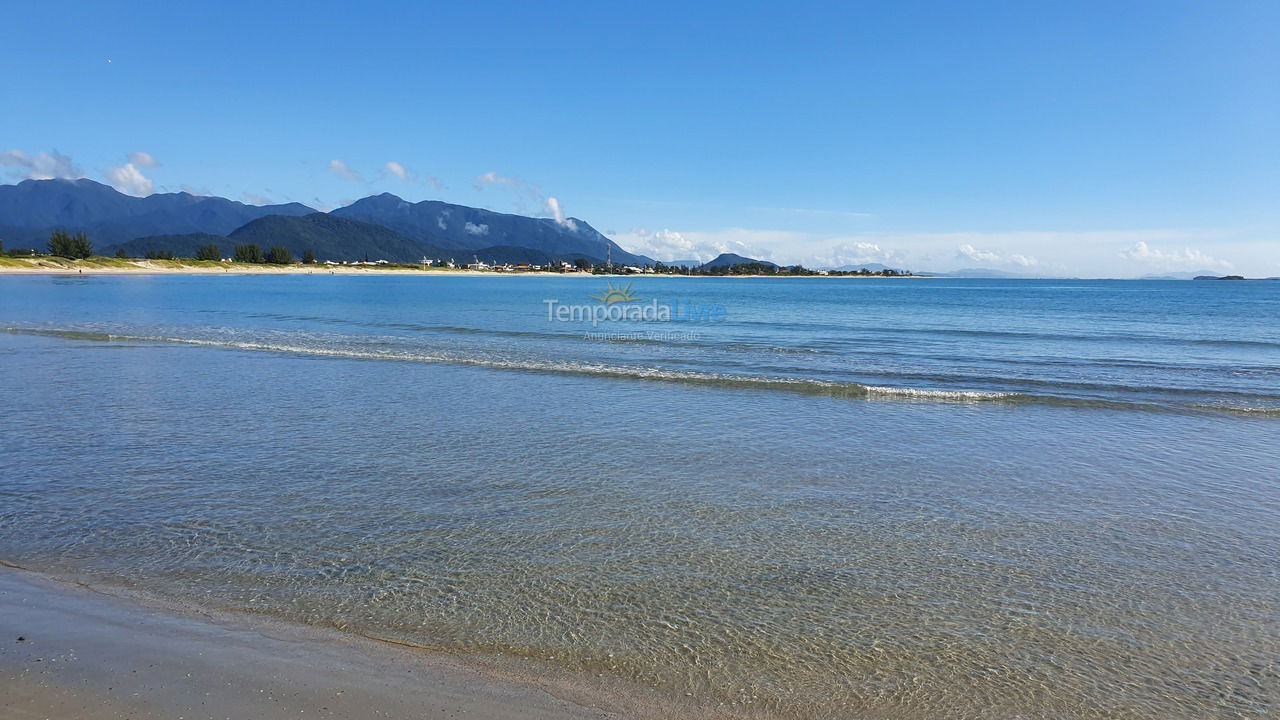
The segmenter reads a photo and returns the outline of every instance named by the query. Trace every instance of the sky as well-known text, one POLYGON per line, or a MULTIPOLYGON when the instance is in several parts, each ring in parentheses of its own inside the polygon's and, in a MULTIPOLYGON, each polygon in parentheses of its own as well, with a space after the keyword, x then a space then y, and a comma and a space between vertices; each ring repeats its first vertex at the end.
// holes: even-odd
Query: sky
POLYGON ((709 259, 724 250, 783 263, 829 266, 878 262, 919 271, 982 267, 1039 275, 1116 277, 1191 271, 1280 276, 1280 3, 1271 0, 1070 2, 621 3, 149 2, 110 3, 7 0, 0 54, 0 180, 84 176, 136 195, 184 190, 261 204, 296 200, 325 211, 381 191, 533 215, 580 217, 627 249, 663 260, 709 259))

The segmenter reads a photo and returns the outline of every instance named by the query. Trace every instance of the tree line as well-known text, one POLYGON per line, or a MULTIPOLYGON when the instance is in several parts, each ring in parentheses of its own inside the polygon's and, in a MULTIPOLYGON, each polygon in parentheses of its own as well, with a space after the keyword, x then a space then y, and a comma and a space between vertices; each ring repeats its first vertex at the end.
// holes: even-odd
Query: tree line
MULTIPOLYGON (((47 246, 47 255, 69 259, 86 259, 93 256, 93 246, 85 233, 80 232, 73 235, 65 231, 58 230, 51 233, 47 246)), ((295 261, 292 253, 286 246, 275 246, 264 252, 257 243, 234 245, 233 260, 239 263, 275 264, 290 264, 295 261)), ((197 248, 194 260, 219 262, 223 259, 220 246, 214 242, 197 248)), ((11 248, 6 251, 3 240, 0 240, 0 254, 16 257, 23 256, 35 256, 43 253, 33 248, 11 248)), ((151 260, 179 260, 174 252, 166 250, 147 250, 143 258, 151 260)), ((307 249, 303 254, 301 262, 305 264, 315 264, 317 260, 313 250, 307 249)), ((117 258, 126 259, 131 256, 122 248, 115 253, 117 258)))
MULTIPOLYGON (((691 276, 770 275, 810 276, 820 272, 799 265, 783 266, 761 263, 744 263, 711 267, 690 267, 657 262, 651 266, 646 265, 644 269, 652 273, 691 276)), ((292 253, 286 246, 275 246, 264 252, 257 243, 234 244, 233 260, 238 263, 287 265, 294 262, 292 253)), ((71 259, 84 259, 93 256, 92 244, 83 232, 72 235, 59 229, 51 234, 48 244, 49 255, 71 259)), ((573 262, 574 269, 598 274, 630 272, 625 266, 607 263, 593 264, 582 257, 573 262)), ((894 277, 913 275, 908 271, 889 269, 874 271, 866 269, 849 271, 822 271, 830 275, 850 275, 894 277)), ((214 242, 197 248, 194 260, 218 262, 222 260, 221 247, 214 242)), ((145 259, 174 260, 179 259, 172 251, 150 250, 145 253, 145 259)), ((0 240, 0 252, 12 256, 29 256, 39 254, 33 249, 12 249, 6 252, 0 240)), ((301 260, 302 264, 316 264, 317 260, 312 250, 307 248, 301 260)), ((123 248, 116 252, 116 257, 124 259, 129 257, 123 248)), ((435 261, 431 265, 446 266, 445 261, 435 261)), ((559 267, 559 263, 552 263, 552 269, 559 267)))

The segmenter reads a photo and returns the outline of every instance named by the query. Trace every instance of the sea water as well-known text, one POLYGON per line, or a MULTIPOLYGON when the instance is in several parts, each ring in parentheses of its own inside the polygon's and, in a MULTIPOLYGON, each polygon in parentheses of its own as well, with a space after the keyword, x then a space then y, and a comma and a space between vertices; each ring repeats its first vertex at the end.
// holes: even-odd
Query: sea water
POLYGON ((787 279, 314 276, 0 276, 0 560, 36 570, 87 577, 216 608, 257 612, 466 655, 511 658, 538 672, 618 680, 719 713, 796 717, 1272 717, 1280 704, 1280 283, 807 278, 787 279), (562 321, 548 307, 607 304, 671 306, 671 317, 562 321))

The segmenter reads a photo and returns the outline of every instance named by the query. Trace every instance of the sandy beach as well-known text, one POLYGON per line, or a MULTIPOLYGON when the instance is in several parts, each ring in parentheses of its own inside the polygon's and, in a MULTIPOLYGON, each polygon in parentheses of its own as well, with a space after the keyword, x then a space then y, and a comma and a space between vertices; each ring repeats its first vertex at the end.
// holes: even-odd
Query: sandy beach
POLYGON ((125 275, 148 274, 229 275, 390 275, 431 276, 531 276, 564 277, 592 277, 592 273, 578 272, 565 273, 547 272, 503 272, 441 268, 420 269, 406 266, 350 265, 284 265, 241 263, 221 263, 208 261, 95 258, 84 260, 70 260, 44 256, 35 258, 0 258, 0 274, 104 274, 125 275))
MULTIPOLYGON (((74 260, 44 256, 33 258, 11 258, 0 256, 0 275, 78 275, 90 274, 123 275, 172 274, 191 275, 379 275, 433 277, 566 277, 589 278, 611 277, 646 278, 716 277, 721 278, 789 278, 860 279, 885 277, 874 275, 686 275, 653 273, 641 274, 597 274, 589 272, 508 271, 431 268, 424 269, 401 265, 388 266, 366 265, 285 265, 238 263, 221 263, 209 261, 97 258, 74 260)), ((924 278, 929 276, 895 276, 901 278, 924 278)))
POLYGON ((580 705, 536 686, 493 678, 443 654, 403 648, 345 634, 249 616, 189 613, 12 568, 0 568, 0 716, 15 719, 97 720, 111 717, 146 718, 372 718, 466 717, 482 719, 531 718, 554 720, 640 717, 580 705))

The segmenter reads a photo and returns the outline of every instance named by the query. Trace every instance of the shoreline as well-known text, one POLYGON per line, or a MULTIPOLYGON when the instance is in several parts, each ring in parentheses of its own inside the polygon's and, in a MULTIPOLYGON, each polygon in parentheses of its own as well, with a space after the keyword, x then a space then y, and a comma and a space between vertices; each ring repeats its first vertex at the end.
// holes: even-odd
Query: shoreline
POLYGON ((883 276, 875 275, 691 275, 656 273, 643 274, 533 271, 505 271, 433 268, 425 269, 403 266, 388 267, 364 265, 277 265, 204 261, 95 258, 87 260, 54 259, 49 257, 27 258, 0 257, 0 275, 185 275, 236 276, 277 275, 309 276, 340 275, 346 276, 363 275, 433 277, 550 277, 573 278, 708 278, 771 279, 794 278, 835 279, 929 279, 934 276, 916 275, 883 276))
POLYGON ((141 593, 38 572, 0 562, 0 714, 18 719, 56 717, 66 720, 98 720, 109 717, 156 718, 253 717, 265 720, 314 716, 330 718, 420 717, 462 713, 479 720, 530 718, 545 720, 623 720, 716 715, 705 708, 679 706, 636 687, 619 688, 552 675, 523 675, 502 665, 361 635, 243 612, 212 611, 141 593))

